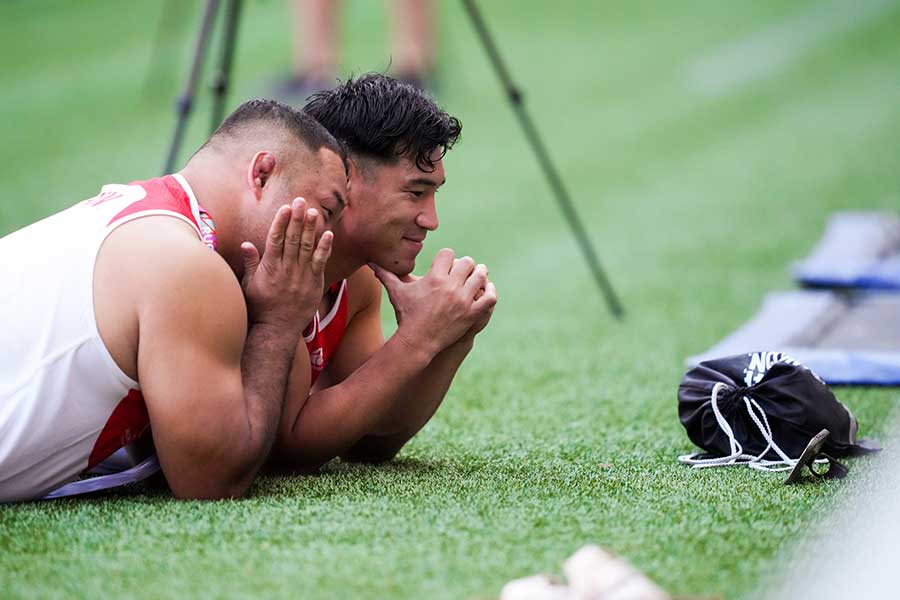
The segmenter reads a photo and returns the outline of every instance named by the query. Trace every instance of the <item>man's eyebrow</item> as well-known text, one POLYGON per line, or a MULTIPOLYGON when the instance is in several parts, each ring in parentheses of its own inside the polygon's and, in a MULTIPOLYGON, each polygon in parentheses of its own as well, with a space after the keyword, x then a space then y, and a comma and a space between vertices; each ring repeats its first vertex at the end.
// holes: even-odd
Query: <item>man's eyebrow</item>
POLYGON ((447 179, 443 179, 440 183, 435 183, 434 180, 422 177, 423 178, 415 178, 407 182, 408 185, 417 185, 432 186, 437 188, 443 186, 447 179))
POLYGON ((341 210, 343 210, 345 206, 345 201, 341 193, 337 191, 336 190, 333 194, 336 201, 339 205, 341 210))

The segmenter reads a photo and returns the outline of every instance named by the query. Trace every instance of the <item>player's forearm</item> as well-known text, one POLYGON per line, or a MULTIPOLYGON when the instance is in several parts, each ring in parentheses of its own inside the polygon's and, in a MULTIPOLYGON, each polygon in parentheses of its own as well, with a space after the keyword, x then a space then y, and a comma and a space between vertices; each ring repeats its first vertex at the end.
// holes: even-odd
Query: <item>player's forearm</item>
POLYGON ((247 435, 243 444, 236 440, 229 441, 242 455, 238 460, 243 463, 237 470, 241 480, 248 486, 270 451, 276 438, 277 428, 283 406, 288 378, 299 337, 262 325, 251 325, 246 339, 241 365, 247 428, 247 435))
POLYGON ((290 336, 263 326, 251 326, 245 340, 241 357, 241 373, 240 386, 233 387, 234 401, 227 403, 228 409, 224 412, 213 405, 201 406, 204 412, 185 415, 183 419, 197 424, 182 432, 191 441, 161 457, 166 477, 174 494, 179 498, 210 499, 242 496, 248 489, 272 445, 283 402, 290 361, 297 343, 290 343, 290 336))
POLYGON ((473 340, 460 340, 444 350, 404 388, 387 413, 369 433, 376 435, 393 435, 403 432, 408 433, 410 438, 422 428, 434 414, 442 402, 460 366, 473 347, 473 340))
POLYGON ((349 459, 366 462, 382 462, 392 459, 403 446, 418 433, 431 418, 440 406, 459 367, 472 348, 472 339, 460 341, 441 352, 424 371, 407 386, 391 409, 374 428, 342 455, 349 459))
POLYGON ((432 362, 433 356, 427 352, 410 347, 396 334, 362 365, 341 383, 313 394, 306 401, 290 429, 282 432, 276 445, 275 459, 296 467, 322 464, 346 451, 374 428, 387 415, 393 404, 410 383, 432 362))

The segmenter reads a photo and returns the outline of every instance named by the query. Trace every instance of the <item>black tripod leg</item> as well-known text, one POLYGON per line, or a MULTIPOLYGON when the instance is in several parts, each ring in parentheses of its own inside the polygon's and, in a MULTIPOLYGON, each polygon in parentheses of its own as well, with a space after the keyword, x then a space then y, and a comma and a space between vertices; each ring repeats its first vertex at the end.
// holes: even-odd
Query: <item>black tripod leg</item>
POLYGON ((143 97, 150 96, 163 68, 162 62, 164 50, 174 37, 180 36, 181 24, 183 20, 184 7, 189 5, 179 0, 165 0, 158 22, 154 40, 143 84, 143 97))
POLYGON ((488 31, 485 23, 473 0, 461 0, 474 27, 505 90, 520 123, 560 207, 582 251, 595 280, 605 298, 612 313, 617 318, 622 318, 624 311, 620 302, 602 268, 598 257, 560 176, 555 169, 531 119, 525 109, 521 93, 514 84, 488 31))
POLYGON ((536 128, 521 104, 516 104, 516 114, 552 189, 563 213, 581 249, 596 282, 606 299, 612 314, 617 318, 622 318, 624 312, 621 304, 602 268, 597 254, 588 236, 587 232, 565 187, 558 173, 553 166, 546 149, 538 136, 536 128))
POLYGON ((213 105, 211 131, 215 130, 221 122, 224 116, 224 107, 229 85, 237 34, 237 27, 239 22, 242 3, 241 0, 226 0, 226 20, 220 60, 213 84, 213 105))
POLYGON ((206 6, 201 27, 196 44, 193 61, 185 91, 178 101, 177 106, 178 117, 170 148, 163 172, 164 174, 171 173, 174 168, 186 125, 188 116, 192 108, 198 81, 201 74, 206 49, 214 23, 220 0, 207 0, 206 6))

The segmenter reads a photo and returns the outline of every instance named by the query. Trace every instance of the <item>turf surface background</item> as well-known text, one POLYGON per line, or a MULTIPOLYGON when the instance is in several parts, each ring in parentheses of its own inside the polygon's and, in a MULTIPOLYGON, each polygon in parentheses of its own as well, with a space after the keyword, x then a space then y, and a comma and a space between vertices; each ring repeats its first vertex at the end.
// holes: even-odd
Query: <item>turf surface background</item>
MULTIPOLYGON (((486 18, 569 186, 628 311, 622 324, 608 316, 461 9, 453 1, 443 3, 439 100, 464 122, 463 140, 446 160, 448 183, 438 196, 442 228, 428 238, 419 271, 442 245, 489 264, 502 300, 433 422, 389 465, 375 469, 334 462, 319 476, 262 476, 244 501, 176 502, 163 492, 121 493, 93 499, 0 507, 0 597, 348 597, 448 598, 496 596, 504 581, 538 571, 559 572, 562 560, 589 540, 624 555, 673 593, 746 597, 760 589, 806 531, 829 521, 829 506, 864 493, 874 459, 853 460, 848 481, 784 489, 779 476, 745 471, 691 471, 676 464, 674 456, 692 449, 676 417, 675 393, 686 356, 701 351, 751 316, 767 291, 791 287, 785 266, 811 249, 833 209, 898 207, 900 184, 896 143, 900 129, 900 6, 888 4, 878 18, 824 38, 753 82, 715 96, 699 92, 690 81, 691 66, 749 35, 764 35, 819 9, 817 2, 632 2, 625 6, 570 0, 551 4, 530 0, 514 4, 482 1, 486 18)), ((156 64, 150 58, 163 2, 125 3, 7 0, 0 7, 0 235, 95 194, 101 184, 154 177, 162 167, 199 13, 199 3, 172 8, 156 64)), ((251 0, 244 9, 231 105, 270 90, 288 66, 287 7, 273 0, 251 0)), ((357 72, 386 67, 381 3, 346 2, 346 70, 357 72)), ((885 435, 897 390, 840 388, 836 394, 858 415, 864 435, 885 435)), ((208 126, 208 93, 203 92, 182 155, 200 143, 208 126)))

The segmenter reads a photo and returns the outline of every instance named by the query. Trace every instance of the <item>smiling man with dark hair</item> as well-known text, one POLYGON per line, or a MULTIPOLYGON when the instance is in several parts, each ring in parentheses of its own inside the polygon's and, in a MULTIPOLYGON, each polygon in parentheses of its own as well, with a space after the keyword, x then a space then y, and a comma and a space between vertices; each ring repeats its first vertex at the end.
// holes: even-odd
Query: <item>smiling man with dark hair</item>
POLYGON ((305 336, 306 353, 301 347, 294 360, 273 460, 294 467, 316 467, 337 456, 371 462, 388 460, 427 423, 441 403, 460 364, 472 349, 475 336, 488 324, 497 298, 495 286, 489 281, 487 267, 467 257, 457 259, 449 248, 438 251, 427 274, 421 277, 410 275, 427 234, 439 227, 434 195, 446 179, 442 156, 456 143, 462 129, 459 121, 439 108, 423 91, 383 75, 369 74, 313 96, 304 109, 350 150, 350 179, 346 204, 333 226, 334 246, 325 277, 329 291, 305 336), (381 288, 385 288, 398 320, 398 330, 385 342, 381 326, 381 288))

